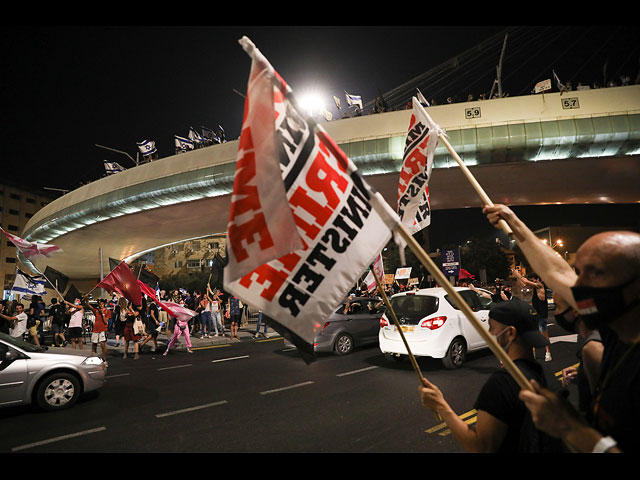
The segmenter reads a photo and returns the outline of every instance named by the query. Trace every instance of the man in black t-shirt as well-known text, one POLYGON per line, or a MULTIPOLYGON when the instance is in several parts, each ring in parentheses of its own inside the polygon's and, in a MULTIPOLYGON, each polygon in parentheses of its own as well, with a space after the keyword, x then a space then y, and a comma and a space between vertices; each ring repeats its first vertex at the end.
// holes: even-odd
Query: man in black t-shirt
POLYGON ((64 334, 64 330, 65 326, 68 322, 67 317, 66 307, 63 303, 58 303, 56 297, 51 300, 52 305, 49 310, 49 316, 51 320, 51 330, 54 337, 54 344, 56 347, 61 346, 65 346, 67 343, 64 334))
MULTIPOLYGON (((500 369, 492 374, 480 391, 474 406, 478 413, 475 428, 470 428, 451 408, 438 388, 425 379, 425 386, 419 387, 423 405, 439 414, 463 448, 470 452, 530 453, 557 452, 565 451, 560 441, 552 438, 535 428, 530 413, 518 396, 520 389, 519 385, 506 370, 500 369)), ((539 332, 537 323, 528 303, 515 298, 495 304, 489 312, 489 332, 495 336, 498 343, 528 379, 534 379, 541 384, 547 385, 542 368, 533 358, 532 347, 544 347, 548 341, 539 332)))

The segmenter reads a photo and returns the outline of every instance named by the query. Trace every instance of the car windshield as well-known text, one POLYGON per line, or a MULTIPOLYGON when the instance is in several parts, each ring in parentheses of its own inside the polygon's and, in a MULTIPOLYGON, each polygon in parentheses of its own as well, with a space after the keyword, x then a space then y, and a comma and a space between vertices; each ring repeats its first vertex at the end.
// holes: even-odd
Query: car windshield
POLYGON ((0 339, 27 352, 37 352, 42 350, 42 348, 30 343, 25 342, 21 339, 12 337, 4 333, 0 332, 0 339))
POLYGON ((399 321, 406 324, 417 324, 423 318, 436 312, 438 309, 439 302, 437 297, 424 295, 408 295, 395 297, 391 299, 391 305, 399 321))

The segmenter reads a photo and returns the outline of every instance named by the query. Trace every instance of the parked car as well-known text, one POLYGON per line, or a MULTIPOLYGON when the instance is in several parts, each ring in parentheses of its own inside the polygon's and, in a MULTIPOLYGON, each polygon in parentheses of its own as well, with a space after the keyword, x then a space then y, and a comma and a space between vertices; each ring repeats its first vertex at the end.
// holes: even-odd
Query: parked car
POLYGON ((351 353, 354 348, 364 345, 377 343, 380 326, 380 322, 384 309, 380 299, 375 297, 357 297, 349 299, 340 305, 325 323, 322 328, 317 334, 314 341, 314 352, 334 352, 339 355, 345 355, 351 353), (345 313, 347 302, 349 306, 345 313))
MULTIPOLYGON (((466 317, 455 305, 444 288, 430 288, 411 292, 402 292, 391 297, 391 304, 410 349, 415 357, 425 356, 442 359, 444 366, 451 369, 459 368, 465 360, 467 353, 488 347, 476 329, 466 317)), ((404 343, 392 319, 386 314, 382 316, 379 334, 379 347, 387 359, 397 360, 406 357, 408 353, 404 343)), ((488 330, 488 313, 493 301, 463 287, 454 288, 470 307, 485 329, 488 330)))
POLYGON ((73 406, 83 393, 94 391, 102 387, 105 382, 106 368, 102 359, 87 352, 76 351, 54 352, 0 333, 0 407, 34 404, 47 411, 59 410, 73 406))

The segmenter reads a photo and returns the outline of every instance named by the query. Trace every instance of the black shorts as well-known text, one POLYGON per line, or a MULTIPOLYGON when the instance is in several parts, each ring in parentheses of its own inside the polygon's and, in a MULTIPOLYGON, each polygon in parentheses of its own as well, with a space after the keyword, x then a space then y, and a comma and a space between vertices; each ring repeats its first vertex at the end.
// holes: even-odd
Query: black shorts
POLYGON ((70 327, 69 330, 69 337, 72 338, 80 338, 82 335, 82 327, 70 327))

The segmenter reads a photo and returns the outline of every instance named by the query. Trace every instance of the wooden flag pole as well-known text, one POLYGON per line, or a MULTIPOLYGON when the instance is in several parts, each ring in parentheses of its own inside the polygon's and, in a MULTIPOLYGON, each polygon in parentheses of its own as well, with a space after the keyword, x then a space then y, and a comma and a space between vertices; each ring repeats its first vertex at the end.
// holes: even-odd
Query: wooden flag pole
MULTIPOLYGON (((370 269, 373 273, 378 289, 380 292, 384 302, 390 314, 398 332, 399 333, 404 344, 413 367, 418 377, 420 384, 426 386, 425 379, 420 369, 415 357, 411 351, 408 343, 405 337, 394 310, 390 303, 390 302, 374 268, 370 269)), ((437 421, 442 421, 441 415, 434 411, 435 416, 437 421)))
MULTIPOLYGON (((494 205, 484 190, 469 170, 457 153, 453 148, 444 134, 440 134, 438 139, 443 142, 447 149, 456 161, 462 170, 463 173, 467 178, 482 200, 484 205, 492 206, 494 205)), ((499 227, 510 237, 514 234, 511 228, 504 219, 499 219, 499 227)))
POLYGON ((393 309, 375 270, 376 269, 371 268, 378 288, 385 304, 399 333, 404 344, 413 367, 418 376, 420 383, 424 385, 424 379, 414 355, 412 353, 405 337, 394 310, 393 309))
MULTIPOLYGON (((467 178, 482 200, 484 205, 492 206, 494 205, 482 187, 471 173, 457 153, 453 148, 444 134, 440 134, 439 138, 445 145, 447 149, 456 161, 462 170, 463 173, 467 178)), ((499 219, 499 227, 510 237, 514 234, 511 228, 504 219, 499 219)))
POLYGON ((401 235, 404 240, 416 256, 436 280, 436 282, 446 290, 456 305, 464 314, 488 346, 501 362, 505 368, 519 385, 523 389, 528 390, 532 390, 530 383, 509 357, 493 336, 489 334, 476 317, 469 306, 457 292, 444 275, 413 237, 402 224, 398 224, 396 228, 397 233, 401 235))

